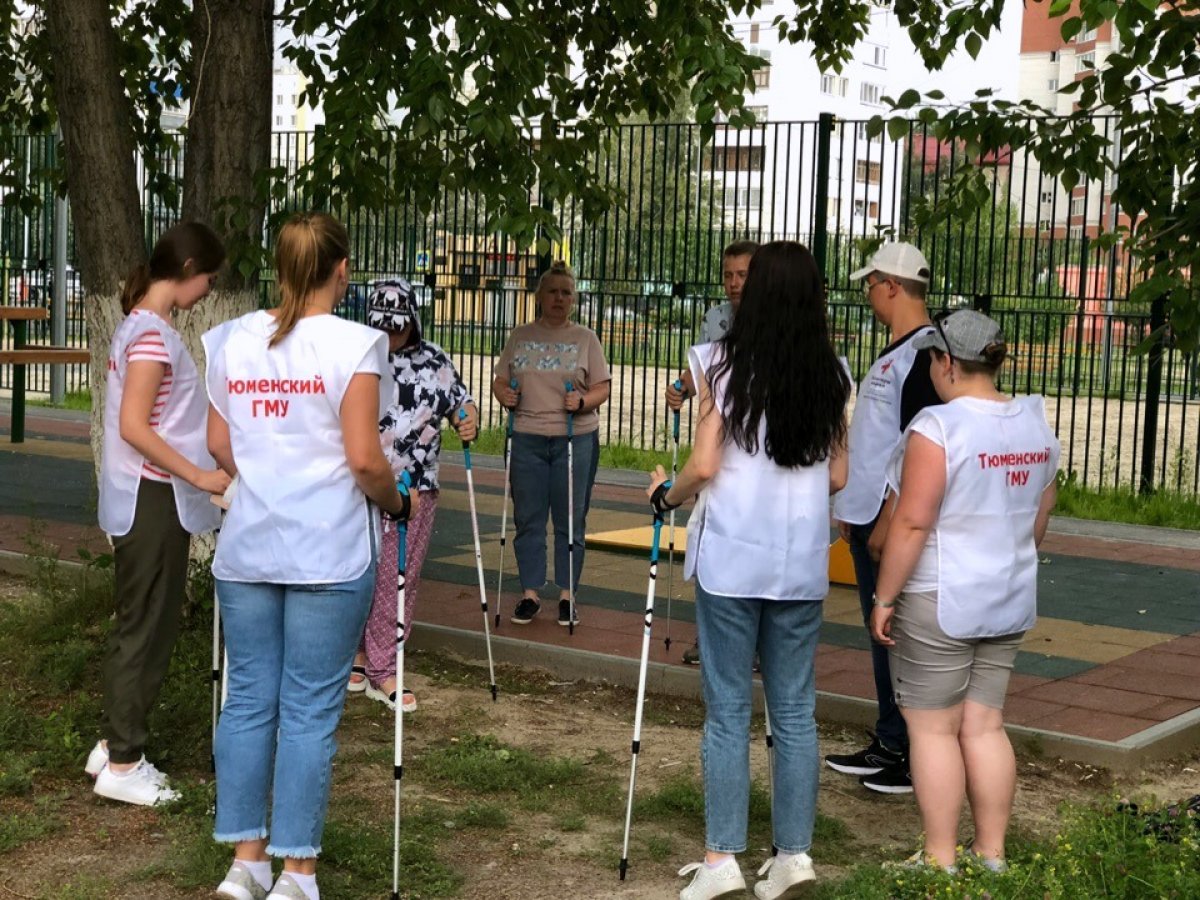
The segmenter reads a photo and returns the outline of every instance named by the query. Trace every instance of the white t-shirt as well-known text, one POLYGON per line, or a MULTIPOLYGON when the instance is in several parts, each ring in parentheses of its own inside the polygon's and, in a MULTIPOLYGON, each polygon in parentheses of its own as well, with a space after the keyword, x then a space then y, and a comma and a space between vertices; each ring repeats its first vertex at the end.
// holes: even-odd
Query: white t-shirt
POLYGON ((386 412, 390 391, 386 334, 330 315, 304 317, 278 346, 267 347, 276 321, 267 311, 253 312, 209 331, 203 338, 208 355, 207 382, 211 404, 227 422, 240 483, 222 526, 212 572, 222 580, 287 584, 341 583, 361 576, 371 563, 372 534, 377 541, 377 516, 352 476, 346 458, 339 410, 353 375, 364 372, 380 378, 378 417, 386 412))

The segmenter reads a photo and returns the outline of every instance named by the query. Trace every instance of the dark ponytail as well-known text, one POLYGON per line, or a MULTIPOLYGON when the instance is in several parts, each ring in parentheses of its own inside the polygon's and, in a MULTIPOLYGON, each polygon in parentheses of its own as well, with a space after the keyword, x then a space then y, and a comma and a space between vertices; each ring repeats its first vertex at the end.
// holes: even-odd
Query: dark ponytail
POLYGON ((124 283, 121 295, 121 303, 123 314, 128 315, 136 305, 145 295, 151 283, 150 270, 147 263, 139 263, 128 275, 124 283))
POLYGON ((127 315, 143 298, 153 282, 165 280, 180 281, 202 274, 213 274, 219 270, 225 259, 225 248, 216 233, 206 225, 196 222, 186 222, 175 225, 161 236, 154 246, 148 263, 141 263, 131 271, 122 289, 121 302, 123 312, 127 315))

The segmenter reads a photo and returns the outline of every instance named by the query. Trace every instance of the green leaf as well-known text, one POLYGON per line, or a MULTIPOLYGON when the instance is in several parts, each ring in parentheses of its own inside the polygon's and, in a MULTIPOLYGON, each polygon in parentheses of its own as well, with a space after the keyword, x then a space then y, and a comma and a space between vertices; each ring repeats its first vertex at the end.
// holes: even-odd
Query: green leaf
POLYGON ((966 36, 965 45, 968 53, 973 59, 977 58, 982 48, 982 40, 979 34, 972 32, 966 36))
POLYGON ((903 92, 896 103, 897 108, 906 109, 910 108, 920 102, 921 96, 917 90, 913 89, 908 89, 903 92))
POLYGON ((901 118, 893 118, 888 122, 887 129, 889 138, 893 141, 898 141, 905 137, 909 132, 910 124, 908 120, 901 118))

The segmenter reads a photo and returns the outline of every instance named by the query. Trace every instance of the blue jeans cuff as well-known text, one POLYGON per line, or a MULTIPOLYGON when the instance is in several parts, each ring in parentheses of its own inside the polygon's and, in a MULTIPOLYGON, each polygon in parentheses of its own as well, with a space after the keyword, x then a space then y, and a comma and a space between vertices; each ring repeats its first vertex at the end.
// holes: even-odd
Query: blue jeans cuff
POLYGON ((731 854, 743 853, 747 849, 744 843, 740 845, 720 845, 706 844, 705 850, 709 852, 731 854))
POLYGON ((271 856, 277 858, 306 859, 314 859, 318 857, 320 853, 320 847, 313 847, 312 845, 293 847, 283 847, 273 844, 269 844, 265 851, 271 856))
POLYGON ((229 833, 214 832, 214 840, 219 843, 234 843, 266 839, 268 836, 268 830, 264 826, 259 828, 229 833))

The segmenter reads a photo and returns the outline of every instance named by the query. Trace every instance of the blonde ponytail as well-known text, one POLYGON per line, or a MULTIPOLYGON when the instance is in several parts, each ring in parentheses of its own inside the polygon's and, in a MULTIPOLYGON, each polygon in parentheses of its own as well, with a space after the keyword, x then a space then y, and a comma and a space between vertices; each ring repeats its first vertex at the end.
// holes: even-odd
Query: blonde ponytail
POLYGON ((325 213, 311 212, 294 215, 282 228, 277 239, 275 254, 276 274, 280 300, 276 329, 269 342, 269 347, 274 347, 290 333, 304 313, 310 294, 330 278, 336 265, 349 256, 349 239, 344 225, 325 213))

